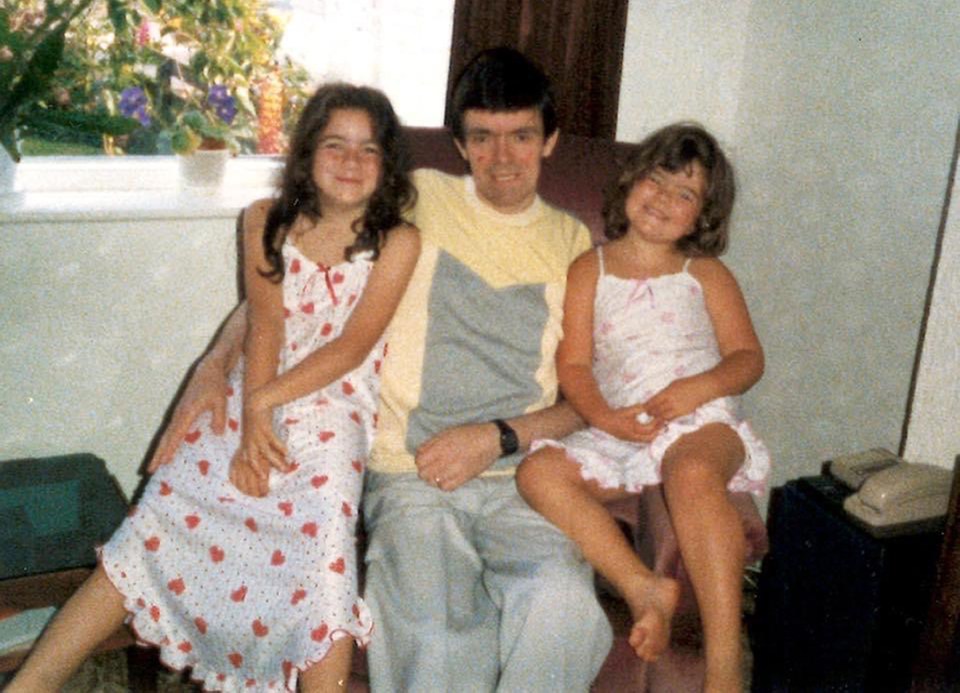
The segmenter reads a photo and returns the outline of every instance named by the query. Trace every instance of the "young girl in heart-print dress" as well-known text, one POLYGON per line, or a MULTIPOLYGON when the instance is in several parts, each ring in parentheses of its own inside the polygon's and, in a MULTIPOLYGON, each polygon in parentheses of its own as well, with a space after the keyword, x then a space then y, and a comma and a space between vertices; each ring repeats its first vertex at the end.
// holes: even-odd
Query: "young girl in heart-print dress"
POLYGON ((321 87, 306 105, 292 139, 278 197, 253 203, 243 214, 243 269, 248 329, 242 360, 231 374, 226 429, 218 436, 207 416, 185 438, 172 463, 159 466, 135 509, 101 551, 100 565, 55 618, 7 690, 12 691, 58 690, 95 647, 127 619, 141 643, 159 646, 162 662, 175 669, 191 669, 191 677, 209 690, 342 690, 348 676, 353 643, 367 644, 373 625, 356 586, 355 531, 365 460, 375 424, 379 365, 386 349, 382 337, 419 255, 417 230, 402 223, 401 214, 414 195, 398 121, 386 96, 375 90, 338 84, 321 87))
POLYGON ((697 124, 681 123, 658 130, 642 142, 620 177, 606 209, 606 244, 584 254, 570 266, 564 307, 563 338, 557 352, 557 372, 562 391, 590 427, 558 441, 538 440, 518 471, 518 487, 530 504, 577 542, 587 560, 616 587, 628 603, 635 622, 628 640, 642 659, 654 661, 668 645, 670 623, 679 595, 674 580, 650 573, 602 504, 662 483, 681 555, 693 586, 703 622, 706 660, 704 691, 741 692, 740 599, 746 545, 739 517, 728 496, 728 490, 763 492, 770 465, 768 450, 740 415, 737 397, 759 380, 764 368, 763 352, 735 277, 717 257, 725 250, 735 189, 733 170, 715 139, 697 124))

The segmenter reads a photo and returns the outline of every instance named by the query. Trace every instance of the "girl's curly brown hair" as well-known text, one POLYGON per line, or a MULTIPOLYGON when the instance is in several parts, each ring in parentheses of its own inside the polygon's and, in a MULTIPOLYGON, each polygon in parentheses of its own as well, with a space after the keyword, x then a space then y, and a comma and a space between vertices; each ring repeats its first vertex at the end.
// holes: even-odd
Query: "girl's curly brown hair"
POLYGON ((729 222, 735 197, 736 186, 733 168, 714 137, 697 123, 681 122, 664 127, 645 138, 631 155, 615 184, 609 191, 604 205, 605 235, 610 240, 623 237, 630 226, 626 215, 625 203, 635 183, 644 178, 657 168, 663 168, 672 173, 686 169, 698 161, 704 169, 706 184, 701 212, 695 224, 694 231, 677 242, 677 249, 689 256, 720 256, 726 249, 729 237, 729 222))
POLYGON ((410 178, 410 156, 400 123, 387 97, 380 90, 341 83, 322 85, 306 104, 294 132, 284 167, 278 195, 267 214, 263 240, 265 256, 270 268, 262 275, 279 284, 283 277, 282 247, 291 226, 301 213, 313 222, 323 216, 320 196, 312 177, 313 161, 318 142, 334 111, 338 109, 353 109, 365 111, 370 117, 375 139, 382 151, 382 168, 379 182, 362 217, 355 223, 356 241, 346 249, 345 259, 349 259, 356 253, 371 249, 375 260, 389 230, 403 222, 402 215, 415 201, 416 193, 410 178))

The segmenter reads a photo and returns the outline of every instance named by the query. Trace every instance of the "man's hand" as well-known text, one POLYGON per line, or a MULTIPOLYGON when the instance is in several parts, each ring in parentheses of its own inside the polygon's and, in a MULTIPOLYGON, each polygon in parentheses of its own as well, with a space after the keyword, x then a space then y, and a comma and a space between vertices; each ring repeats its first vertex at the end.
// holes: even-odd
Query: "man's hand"
POLYGON ((172 460, 177 449, 202 413, 209 411, 212 413, 211 428, 216 435, 222 435, 226 421, 226 406, 228 389, 227 376, 220 367, 203 359, 192 374, 184 391, 176 405, 169 422, 160 439, 147 468, 148 473, 152 473, 172 460))
POLYGON ((415 457, 419 477, 429 484, 446 491, 452 491, 480 474, 490 467, 500 455, 499 432, 495 425, 491 423, 469 424, 447 429, 427 441, 417 449, 415 457))

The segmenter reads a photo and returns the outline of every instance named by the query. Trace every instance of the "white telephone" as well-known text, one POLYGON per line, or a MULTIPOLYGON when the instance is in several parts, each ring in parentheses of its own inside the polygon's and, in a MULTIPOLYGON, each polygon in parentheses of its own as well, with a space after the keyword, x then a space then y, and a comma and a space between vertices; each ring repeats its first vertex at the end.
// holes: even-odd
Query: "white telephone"
POLYGON ((882 470, 898 464, 907 464, 904 460, 888 450, 880 447, 834 457, 828 464, 828 472, 835 478, 854 491, 859 490, 866 480, 871 476, 882 470))
POLYGON ((951 470, 933 465, 906 462, 887 450, 875 449, 834 459, 829 466, 829 473, 857 491, 845 499, 843 506, 846 512, 873 527, 879 528, 933 519, 946 514, 953 474, 951 470))

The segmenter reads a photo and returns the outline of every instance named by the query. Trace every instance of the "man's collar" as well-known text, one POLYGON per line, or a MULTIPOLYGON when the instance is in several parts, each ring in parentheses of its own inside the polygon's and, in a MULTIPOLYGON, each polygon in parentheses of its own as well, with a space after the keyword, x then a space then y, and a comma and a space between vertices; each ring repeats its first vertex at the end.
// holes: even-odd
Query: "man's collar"
POLYGON ((530 224, 541 216, 544 205, 539 195, 535 196, 528 207, 522 211, 514 213, 507 213, 501 212, 484 200, 477 194, 475 182, 472 176, 468 174, 464 178, 464 185, 466 200, 472 207, 485 216, 503 225, 522 226, 530 224))

